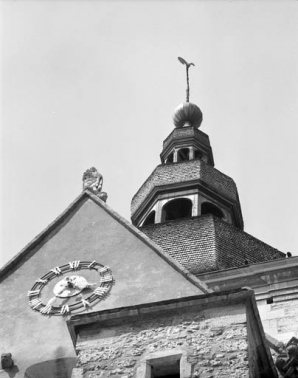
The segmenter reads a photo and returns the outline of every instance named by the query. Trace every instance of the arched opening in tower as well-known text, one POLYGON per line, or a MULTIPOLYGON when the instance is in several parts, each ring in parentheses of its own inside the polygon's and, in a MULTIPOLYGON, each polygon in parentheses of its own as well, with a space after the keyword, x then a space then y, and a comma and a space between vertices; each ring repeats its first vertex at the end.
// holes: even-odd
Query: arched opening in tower
POLYGON ((183 148, 179 150, 177 154, 177 162, 180 162, 189 160, 189 149, 187 148, 183 148))
POLYGON ((173 162, 173 158, 174 156, 173 151, 167 158, 166 160, 166 164, 174 163, 173 162))
POLYGON ((194 158, 197 159, 202 159, 203 155, 201 151, 197 150, 195 150, 194 154, 194 158))
POLYGON ((150 212, 149 215, 148 215, 143 223, 143 226, 150 225, 155 223, 155 212, 154 210, 150 212))
POLYGON ((201 215, 210 214, 212 214, 217 217, 222 219, 224 216, 224 214, 221 209, 213 204, 208 202, 204 202, 201 207, 201 215))
POLYGON ((192 201, 188 199, 182 198, 178 199, 175 199, 170 201, 165 204, 162 210, 162 221, 174 220, 176 219, 187 218, 192 216, 192 201))

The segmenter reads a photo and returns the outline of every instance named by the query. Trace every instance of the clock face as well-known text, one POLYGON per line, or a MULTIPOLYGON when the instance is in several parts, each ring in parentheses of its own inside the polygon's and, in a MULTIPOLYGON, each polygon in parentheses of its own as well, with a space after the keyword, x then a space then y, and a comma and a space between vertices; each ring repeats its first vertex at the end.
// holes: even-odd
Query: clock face
POLYGON ((50 269, 46 274, 36 280, 32 288, 28 292, 29 304, 32 309, 39 312, 44 315, 66 315, 77 312, 79 310, 90 308, 94 304, 101 300, 107 295, 111 288, 113 281, 112 274, 110 268, 94 261, 74 261, 67 264, 50 269))

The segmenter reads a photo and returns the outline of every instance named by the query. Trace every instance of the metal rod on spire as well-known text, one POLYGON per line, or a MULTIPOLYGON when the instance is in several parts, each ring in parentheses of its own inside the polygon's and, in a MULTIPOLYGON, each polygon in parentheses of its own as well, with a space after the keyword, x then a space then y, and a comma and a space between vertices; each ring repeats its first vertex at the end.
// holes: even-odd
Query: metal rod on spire
POLYGON ((189 95, 190 91, 189 86, 189 75, 188 71, 190 66, 192 65, 195 66, 194 63, 190 63, 186 62, 183 58, 179 57, 178 56, 178 60, 183 64, 186 66, 186 77, 187 81, 186 98, 186 102, 189 102, 189 95))

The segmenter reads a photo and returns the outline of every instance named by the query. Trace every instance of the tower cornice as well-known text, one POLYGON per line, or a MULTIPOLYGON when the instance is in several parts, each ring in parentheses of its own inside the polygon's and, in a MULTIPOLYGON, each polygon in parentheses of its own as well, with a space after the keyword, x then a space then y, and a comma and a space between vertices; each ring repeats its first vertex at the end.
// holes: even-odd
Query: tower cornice
POLYGON ((224 208, 229 209, 232 218, 231 221, 240 228, 243 229, 243 221, 239 199, 236 185, 232 179, 206 163, 202 160, 198 159, 182 162, 181 163, 165 164, 158 165, 133 198, 131 203, 132 219, 133 224, 138 225, 144 216, 152 207, 158 196, 168 192, 168 197, 177 197, 181 191, 188 190, 196 188, 198 193, 200 193, 212 202, 212 200, 222 204, 224 208))
POLYGON ((209 165, 214 166, 213 154, 208 135, 204 133, 196 128, 192 126, 187 127, 179 128, 173 130, 168 137, 164 140, 163 145, 163 149, 160 155, 161 163, 165 163, 167 158, 173 150, 185 147, 192 147, 206 157, 206 161, 209 165))

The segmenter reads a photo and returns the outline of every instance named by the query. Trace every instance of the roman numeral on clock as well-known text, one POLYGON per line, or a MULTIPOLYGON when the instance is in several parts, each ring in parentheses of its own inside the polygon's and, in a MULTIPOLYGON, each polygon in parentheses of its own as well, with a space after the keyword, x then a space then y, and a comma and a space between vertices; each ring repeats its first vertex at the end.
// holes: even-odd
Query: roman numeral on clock
POLYGON ((99 287, 97 287, 93 292, 93 294, 99 297, 104 295, 106 293, 106 289, 99 287))
POLYGON ((50 270, 54 273, 54 274, 58 276, 58 275, 62 274, 61 269, 58 267, 56 267, 50 270))
POLYGON ((40 294, 40 289, 36 290, 32 290, 28 291, 27 296, 36 296, 40 294))
POLYGON ((90 270, 95 263, 96 265, 96 261, 93 261, 92 263, 88 265, 88 267, 90 270))
POLYGON ((72 261, 74 262, 69 262, 70 269, 75 270, 80 268, 80 261, 72 261))
POLYGON ((114 279, 113 278, 111 275, 107 275, 101 278, 101 282, 110 282, 114 279))
POLYGON ((31 301, 29 301, 29 304, 32 309, 35 309, 41 306, 42 304, 40 300, 38 299, 34 299, 31 301))
POLYGON ((44 280, 39 278, 39 279, 36 280, 36 283, 41 283, 45 284, 49 281, 48 280, 44 280))
POLYGON ((48 314, 50 314, 52 309, 52 307, 53 306, 47 305, 41 309, 40 312, 41 313, 45 315, 48 314))
POLYGON ((69 307, 68 305, 63 305, 60 312, 62 314, 68 314, 70 312, 69 307))
POLYGON ((100 273, 104 273, 110 270, 111 269, 107 266, 103 267, 97 271, 100 273))
POLYGON ((87 301, 83 299, 81 300, 83 301, 81 301, 84 307, 85 308, 91 306, 91 304, 87 301))

